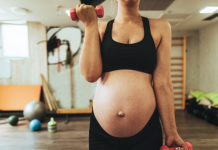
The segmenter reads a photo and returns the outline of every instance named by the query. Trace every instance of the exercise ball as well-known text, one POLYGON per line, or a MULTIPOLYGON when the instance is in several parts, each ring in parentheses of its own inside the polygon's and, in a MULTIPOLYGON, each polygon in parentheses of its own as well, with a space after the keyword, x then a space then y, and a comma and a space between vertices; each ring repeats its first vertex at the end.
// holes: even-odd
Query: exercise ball
POLYGON ((38 131, 41 127, 41 123, 38 119, 34 119, 30 122, 29 127, 32 131, 38 131))
POLYGON ((30 121, 34 119, 37 119, 41 121, 43 120, 45 116, 47 111, 46 110, 44 103, 37 101, 32 101, 28 103, 25 107, 23 113, 25 118, 29 120, 30 121))
POLYGON ((16 126, 18 121, 18 117, 14 115, 10 116, 8 119, 8 123, 13 126, 16 126))

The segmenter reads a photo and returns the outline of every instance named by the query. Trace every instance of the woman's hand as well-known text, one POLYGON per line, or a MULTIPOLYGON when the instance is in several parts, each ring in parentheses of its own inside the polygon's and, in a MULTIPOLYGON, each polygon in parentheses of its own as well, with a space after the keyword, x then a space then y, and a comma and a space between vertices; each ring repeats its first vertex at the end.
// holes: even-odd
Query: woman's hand
POLYGON ((76 13, 78 18, 84 23, 86 27, 89 25, 94 23, 95 25, 95 23, 98 24, 98 21, 96 12, 94 6, 90 5, 80 4, 82 5, 78 4, 77 3, 76 9, 76 13))
POLYGON ((165 144, 169 147, 170 147, 178 146, 179 147, 174 150, 178 150, 188 150, 188 149, 185 143, 179 135, 177 132, 175 135, 166 136, 165 144))

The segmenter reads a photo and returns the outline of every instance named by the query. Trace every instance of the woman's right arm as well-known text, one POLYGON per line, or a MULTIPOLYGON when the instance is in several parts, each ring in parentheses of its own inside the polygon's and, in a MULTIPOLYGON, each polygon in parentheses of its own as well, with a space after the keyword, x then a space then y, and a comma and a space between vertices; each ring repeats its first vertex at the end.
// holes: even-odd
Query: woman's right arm
POLYGON ((85 32, 84 43, 83 48, 81 53, 79 62, 80 66, 80 70, 82 74, 88 82, 95 82, 98 80, 102 73, 102 62, 100 50, 100 41, 98 29, 98 23, 94 23, 86 27, 85 32))
POLYGON ((94 6, 82 4, 80 7, 77 4, 77 12, 76 12, 79 19, 84 23, 86 27, 85 30, 84 43, 80 57, 79 62, 81 74, 83 75, 88 82, 95 82, 98 80, 102 73, 102 62, 100 48, 100 38, 99 33, 97 16, 95 10, 94 6))

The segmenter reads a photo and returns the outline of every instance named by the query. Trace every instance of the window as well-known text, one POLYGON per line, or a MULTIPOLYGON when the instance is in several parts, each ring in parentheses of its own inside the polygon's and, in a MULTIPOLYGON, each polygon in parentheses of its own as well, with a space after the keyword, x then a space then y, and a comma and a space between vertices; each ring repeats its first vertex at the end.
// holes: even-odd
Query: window
POLYGON ((27 25, 4 24, 0 24, 0 57, 9 58, 28 58, 29 55, 28 50, 28 30, 27 25))

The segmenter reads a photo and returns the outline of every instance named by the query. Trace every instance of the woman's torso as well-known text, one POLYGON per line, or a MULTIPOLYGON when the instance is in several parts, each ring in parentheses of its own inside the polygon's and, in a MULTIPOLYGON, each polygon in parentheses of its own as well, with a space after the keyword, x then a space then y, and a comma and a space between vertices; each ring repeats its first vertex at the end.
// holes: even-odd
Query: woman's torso
MULTIPOLYGON (((152 85, 152 74, 150 74, 136 70, 130 69, 119 69, 111 71, 102 73, 102 75, 97 82, 97 85, 93 103, 94 114, 99 123, 104 130, 109 134, 116 137, 128 137, 132 136, 141 131, 144 126, 146 125, 154 111, 156 106, 155 96, 152 85), (125 115, 122 117, 118 116, 118 114, 121 110, 125 115)), ((137 45, 141 41, 146 34, 152 42, 155 52, 160 40, 160 34, 155 29, 156 19, 149 19, 150 24, 150 28, 144 28, 145 22, 136 23, 123 26, 113 23, 111 28, 111 37, 111 41, 114 46, 121 46, 131 47, 130 45, 122 45, 126 43, 137 45), (150 38, 148 32, 150 29, 150 38), (147 32, 145 33, 145 29, 147 32)), ((105 33, 110 31, 106 31, 107 23, 101 23, 99 30, 101 41, 103 43, 103 38, 105 33)), ((105 40, 109 40, 106 37, 105 40)), ((121 52, 125 54, 125 51, 121 52)), ((132 46, 132 51, 134 49, 132 46)), ((107 35, 108 38, 110 35, 107 35)))

